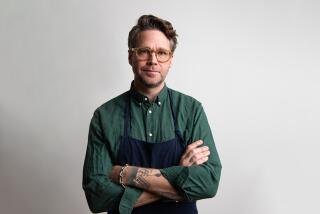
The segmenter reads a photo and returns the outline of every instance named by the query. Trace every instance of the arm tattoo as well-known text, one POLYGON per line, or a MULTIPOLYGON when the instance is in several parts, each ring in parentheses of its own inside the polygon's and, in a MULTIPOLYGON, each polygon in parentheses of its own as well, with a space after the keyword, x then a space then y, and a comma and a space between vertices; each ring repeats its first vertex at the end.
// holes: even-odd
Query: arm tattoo
POLYGON ((137 174, 138 168, 139 167, 135 167, 133 166, 130 168, 133 168, 129 171, 128 176, 128 185, 133 186, 135 184, 134 181, 135 178, 137 174))
POLYGON ((146 176, 146 177, 151 175, 151 171, 153 170, 147 169, 139 168, 141 169, 138 169, 137 175, 142 176, 146 176))
POLYGON ((141 186, 142 188, 147 189, 150 187, 150 183, 144 178, 147 177, 151 175, 152 175, 152 171, 151 169, 147 169, 139 168, 138 170, 135 178, 134 181, 135 182, 137 186, 141 186))
MULTIPOLYGON (((128 171, 126 175, 127 175, 127 185, 132 186, 139 188, 146 189, 144 190, 149 190, 151 186, 151 184, 147 179, 147 177, 155 176, 155 177, 159 178, 163 175, 158 170, 152 169, 141 168, 133 166, 131 166, 128 171)), ((173 200, 177 201, 181 201, 185 199, 177 192, 173 190, 172 193, 170 190, 165 192, 164 192, 157 188, 153 188, 152 192, 163 197, 173 200)))
POLYGON ((150 183, 142 176, 137 175, 135 179, 133 181, 138 187, 142 187, 144 189, 149 189, 150 187, 150 183))
POLYGON ((145 177, 152 176, 160 177, 162 176, 161 173, 155 173, 153 169, 150 169, 140 168, 132 166, 132 168, 128 174, 128 185, 139 187, 144 188, 142 189, 147 189, 150 187, 150 183, 145 179, 145 177))

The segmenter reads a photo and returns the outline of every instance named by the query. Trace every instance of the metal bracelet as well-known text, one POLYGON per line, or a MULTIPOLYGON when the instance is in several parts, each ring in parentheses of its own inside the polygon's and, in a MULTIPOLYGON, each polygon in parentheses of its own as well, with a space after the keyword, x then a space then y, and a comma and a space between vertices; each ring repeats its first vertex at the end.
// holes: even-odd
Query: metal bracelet
POLYGON ((122 186, 123 188, 127 188, 126 187, 123 182, 123 177, 125 168, 126 168, 130 165, 127 164, 121 168, 119 175, 119 182, 122 186))

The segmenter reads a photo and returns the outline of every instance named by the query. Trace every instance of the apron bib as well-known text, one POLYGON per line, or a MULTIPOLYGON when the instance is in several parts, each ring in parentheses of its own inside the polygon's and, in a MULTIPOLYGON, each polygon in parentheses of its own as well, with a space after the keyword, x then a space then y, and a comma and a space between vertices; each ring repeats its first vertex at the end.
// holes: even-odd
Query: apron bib
MULTIPOLYGON (((118 154, 117 165, 123 165, 127 164, 140 167, 160 169, 179 165, 180 158, 184 151, 183 141, 180 133, 177 128, 176 119, 172 106, 172 97, 171 90, 168 89, 171 110, 175 128, 175 137, 172 139, 164 142, 152 143, 135 139, 129 137, 129 128, 131 120, 130 105, 130 93, 128 96, 128 102, 125 109, 124 128, 124 135, 120 144, 118 154)), ((198 213, 195 202, 168 202, 159 201, 152 203, 133 209, 132 214, 194 214, 198 213)))

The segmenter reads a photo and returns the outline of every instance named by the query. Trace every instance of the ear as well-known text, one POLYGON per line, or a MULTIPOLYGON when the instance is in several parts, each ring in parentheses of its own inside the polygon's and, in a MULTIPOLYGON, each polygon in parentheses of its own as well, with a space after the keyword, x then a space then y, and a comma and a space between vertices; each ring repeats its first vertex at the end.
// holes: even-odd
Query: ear
POLYGON ((132 51, 128 50, 128 61, 131 66, 132 66, 132 51))
POLYGON ((173 54, 168 62, 169 62, 169 67, 170 69, 173 62, 173 54))

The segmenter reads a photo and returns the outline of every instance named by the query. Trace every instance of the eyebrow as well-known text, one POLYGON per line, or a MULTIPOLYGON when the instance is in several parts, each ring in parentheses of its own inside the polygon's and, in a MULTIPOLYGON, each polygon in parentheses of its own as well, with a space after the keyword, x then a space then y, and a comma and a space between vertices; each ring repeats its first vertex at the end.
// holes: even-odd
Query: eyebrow
MULTIPOLYGON (((160 47, 155 50, 170 50, 170 47, 169 49, 161 47, 160 47)), ((138 48, 147 48, 152 50, 154 49, 147 46, 143 46, 138 48)))

